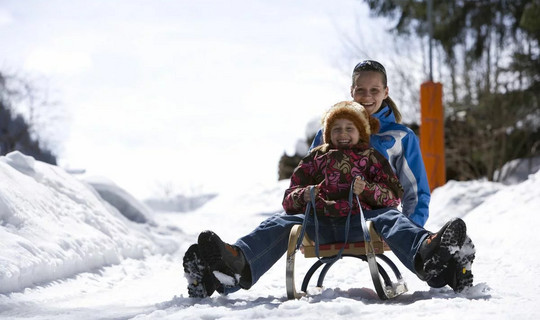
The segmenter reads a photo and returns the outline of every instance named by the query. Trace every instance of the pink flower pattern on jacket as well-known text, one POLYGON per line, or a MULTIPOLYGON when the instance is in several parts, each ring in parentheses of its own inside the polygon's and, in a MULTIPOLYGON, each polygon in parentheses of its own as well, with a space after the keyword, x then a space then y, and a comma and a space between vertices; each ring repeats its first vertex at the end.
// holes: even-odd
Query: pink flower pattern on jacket
MULTIPOLYGON (((283 203, 283 207, 288 214, 304 213, 307 204, 304 198, 304 193, 309 192, 309 187, 313 185, 319 185, 320 189, 315 201, 318 214, 337 217, 347 215, 351 209, 348 201, 350 186, 356 176, 362 176, 366 182, 366 187, 359 197, 363 210, 369 210, 387 207, 397 207, 400 203, 400 198, 403 193, 402 187, 386 158, 377 151, 366 144, 361 144, 348 148, 333 149, 327 143, 316 148, 299 163, 292 176, 290 186, 285 192, 283 203)), ((353 201, 352 214, 360 214, 357 202, 353 201)))

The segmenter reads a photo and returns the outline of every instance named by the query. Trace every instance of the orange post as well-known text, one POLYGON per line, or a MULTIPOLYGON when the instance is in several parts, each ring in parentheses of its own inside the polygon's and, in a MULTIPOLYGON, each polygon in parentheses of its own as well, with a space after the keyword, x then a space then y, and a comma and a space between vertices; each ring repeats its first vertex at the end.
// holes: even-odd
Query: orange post
POLYGON ((429 81, 422 84, 420 92, 421 114, 420 139, 420 146, 426 170, 431 191, 437 187, 444 185, 446 181, 445 151, 444 142, 444 112, 442 104, 442 84, 429 81))

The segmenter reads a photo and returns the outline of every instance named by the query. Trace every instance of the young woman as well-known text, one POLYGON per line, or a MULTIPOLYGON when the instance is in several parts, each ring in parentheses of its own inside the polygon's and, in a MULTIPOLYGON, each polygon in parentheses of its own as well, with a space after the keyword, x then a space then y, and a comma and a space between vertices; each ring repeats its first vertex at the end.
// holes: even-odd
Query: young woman
MULTIPOLYGON (((352 75, 351 95, 354 101, 360 104, 372 115, 380 121, 381 127, 379 133, 371 136, 370 144, 387 158, 403 186, 404 192, 402 199, 402 212, 420 226, 424 226, 429 216, 429 211, 430 192, 426 173, 417 137, 412 130, 401 124, 401 115, 397 107, 389 95, 389 89, 387 85, 387 75, 384 66, 377 61, 366 60, 357 64, 354 69, 352 75)), ((322 128, 317 134, 312 144, 311 149, 322 143, 323 132, 322 128)))

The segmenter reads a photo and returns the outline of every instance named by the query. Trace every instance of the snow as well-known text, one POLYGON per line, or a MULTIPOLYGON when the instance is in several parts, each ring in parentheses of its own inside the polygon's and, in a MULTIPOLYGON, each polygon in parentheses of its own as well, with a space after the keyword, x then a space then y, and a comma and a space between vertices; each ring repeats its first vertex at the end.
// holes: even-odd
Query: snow
MULTIPOLYGON (((37 161, 16 151, 0 159, 0 319, 312 319, 315 315, 319 318, 342 319, 362 318, 369 319, 415 319, 422 318, 453 319, 535 319, 540 308, 535 300, 540 286, 540 264, 535 246, 540 240, 540 233, 533 229, 540 224, 540 170, 521 183, 508 185, 483 181, 451 182, 433 191, 430 217, 426 228, 436 230, 451 217, 461 217, 466 221, 469 234, 476 246, 477 256, 472 267, 476 284, 468 291, 456 295, 450 288, 432 289, 403 267, 390 252, 389 256, 399 265, 410 291, 391 301, 380 301, 374 292, 366 264, 356 259, 345 258, 334 265, 326 277, 324 289, 317 289, 311 282, 308 296, 298 300, 287 300, 285 286, 285 261, 284 257, 249 290, 242 290, 227 296, 214 295, 203 299, 192 299, 188 297, 182 266, 182 255, 202 230, 211 229, 229 243, 253 229, 257 224, 270 215, 281 210, 281 199, 289 181, 283 181, 270 185, 254 185, 241 190, 224 190, 195 211, 154 211, 121 188, 105 178, 91 178, 71 175, 60 168, 37 161)), ((296 281, 300 280, 314 260, 297 256, 296 281)))
POLYGON ((528 158, 522 158, 513 160, 504 165, 501 170, 497 170, 495 174, 496 177, 499 177, 499 181, 505 184, 515 184, 524 180, 525 180, 529 172, 535 172, 540 170, 540 157, 532 157, 528 158))
POLYGON ((97 191, 101 198, 102 198, 108 203, 112 205, 120 211, 129 220, 141 223, 150 222, 149 217, 152 215, 150 209, 145 205, 137 200, 130 194, 116 185, 115 183, 103 177, 97 177, 93 176, 84 178, 84 181, 91 185, 91 187, 97 191))

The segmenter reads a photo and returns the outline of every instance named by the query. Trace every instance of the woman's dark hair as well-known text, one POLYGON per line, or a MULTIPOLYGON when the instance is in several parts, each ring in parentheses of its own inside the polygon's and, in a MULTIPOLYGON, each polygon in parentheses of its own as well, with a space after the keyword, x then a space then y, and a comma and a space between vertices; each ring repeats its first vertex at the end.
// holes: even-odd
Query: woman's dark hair
MULTIPOLYGON (((364 60, 356 65, 353 70, 352 77, 352 86, 355 86, 355 81, 360 72, 365 71, 373 71, 377 72, 381 74, 384 87, 385 89, 387 86, 387 76, 386 71, 383 65, 377 61, 371 60, 364 60)), ((394 114, 397 123, 401 123, 402 116, 394 101, 389 96, 382 101, 387 104, 390 108, 394 114)), ((383 104, 381 108, 385 105, 383 104)))

